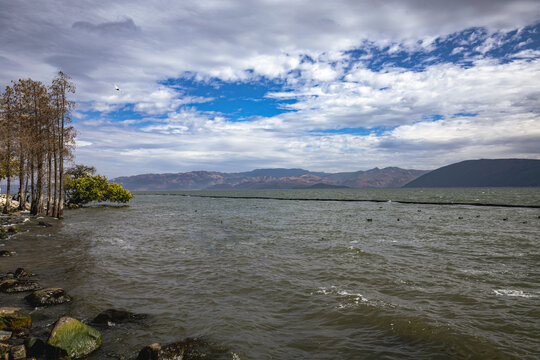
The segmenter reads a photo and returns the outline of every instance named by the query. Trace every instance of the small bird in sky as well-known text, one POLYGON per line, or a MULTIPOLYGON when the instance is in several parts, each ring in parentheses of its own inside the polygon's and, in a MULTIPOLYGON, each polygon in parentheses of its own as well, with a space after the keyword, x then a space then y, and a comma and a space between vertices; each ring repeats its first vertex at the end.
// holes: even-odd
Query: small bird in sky
POLYGON ((118 85, 115 84, 114 86, 116 91, 120 91, 120 87, 119 89, 118 85))

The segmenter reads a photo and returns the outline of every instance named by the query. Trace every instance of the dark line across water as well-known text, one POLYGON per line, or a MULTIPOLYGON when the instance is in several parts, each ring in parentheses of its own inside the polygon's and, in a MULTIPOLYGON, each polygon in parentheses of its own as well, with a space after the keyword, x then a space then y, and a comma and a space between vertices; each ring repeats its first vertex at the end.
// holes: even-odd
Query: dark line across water
POLYGON ((440 202, 418 201, 396 200, 366 199, 347 199, 325 198, 288 198, 278 197, 256 196, 241 196, 219 195, 182 194, 162 193, 164 194, 153 194, 156 195, 167 195, 204 198, 211 198, 242 199, 278 200, 299 201, 319 201, 354 202, 370 202, 381 203, 390 202, 404 204, 438 205, 454 206, 459 205, 471 206, 492 207, 521 208, 540 208, 540 205, 507 204, 480 203, 472 202, 440 202))

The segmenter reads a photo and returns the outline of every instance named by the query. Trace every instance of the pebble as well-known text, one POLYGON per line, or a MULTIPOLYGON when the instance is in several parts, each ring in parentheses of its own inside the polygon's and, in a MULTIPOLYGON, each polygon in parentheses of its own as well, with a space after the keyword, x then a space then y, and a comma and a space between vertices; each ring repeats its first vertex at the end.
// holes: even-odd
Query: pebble
POLYGON ((2 341, 7 340, 11 338, 12 333, 8 331, 0 330, 0 341, 2 341))

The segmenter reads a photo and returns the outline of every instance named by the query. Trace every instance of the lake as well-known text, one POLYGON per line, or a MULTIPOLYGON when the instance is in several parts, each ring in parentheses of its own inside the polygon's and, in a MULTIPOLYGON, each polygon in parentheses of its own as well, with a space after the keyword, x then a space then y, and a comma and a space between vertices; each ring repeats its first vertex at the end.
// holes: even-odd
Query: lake
MULTIPOLYGON (((540 206, 540 188, 478 189, 373 189, 159 192, 136 193, 129 207, 95 207, 66 211, 66 218, 48 229, 29 225, 30 230, 0 243, 17 251, 17 255, 0 260, 2 273, 22 266, 35 273, 44 286, 62 286, 75 299, 71 304, 36 310, 32 314, 38 326, 63 313, 87 321, 101 311, 113 307, 150 315, 145 321, 117 325, 103 332, 103 347, 88 358, 107 359, 110 353, 133 356, 145 345, 158 341, 163 344, 189 337, 202 337, 216 346, 230 349, 229 358, 254 359, 535 359, 540 357, 540 208, 458 205, 406 204, 397 201, 485 203, 540 206), (383 201, 327 201, 331 199, 383 201), (218 198, 214 196, 240 197, 244 198, 218 198)), ((13 297, 0 295, 0 304, 12 302, 13 297)))

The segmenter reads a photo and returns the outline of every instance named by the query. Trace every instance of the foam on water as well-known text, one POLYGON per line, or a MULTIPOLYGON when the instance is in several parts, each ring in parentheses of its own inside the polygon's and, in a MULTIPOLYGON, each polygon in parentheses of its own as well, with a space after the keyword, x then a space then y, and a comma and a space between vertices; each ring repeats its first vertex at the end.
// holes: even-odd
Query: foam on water
POLYGON ((497 295, 502 296, 517 297, 530 298, 534 298, 538 297, 537 295, 533 294, 527 293, 521 290, 507 289, 494 289, 493 292, 497 295))

